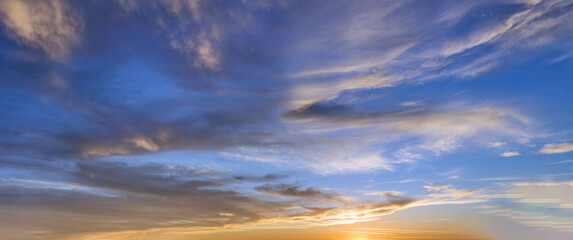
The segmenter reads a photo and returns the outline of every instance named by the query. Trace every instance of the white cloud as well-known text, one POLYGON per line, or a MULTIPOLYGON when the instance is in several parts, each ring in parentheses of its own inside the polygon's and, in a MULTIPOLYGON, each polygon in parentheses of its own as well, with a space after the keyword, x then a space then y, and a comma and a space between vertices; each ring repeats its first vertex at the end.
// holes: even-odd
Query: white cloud
POLYGON ((546 144, 543 149, 540 150, 540 153, 545 154, 552 154, 563 153, 573 151, 573 144, 571 143, 561 143, 559 144, 546 144))
POLYGON ((161 148, 150 139, 142 136, 137 136, 135 137, 127 138, 117 142, 102 142, 104 143, 90 145, 83 149, 82 154, 83 157, 103 157, 113 155, 124 155, 131 154, 138 151, 157 151, 161 148))
POLYGON ((548 163, 548 165, 556 165, 561 164, 572 163, 573 161, 573 160, 562 160, 564 161, 552 162, 553 163, 548 163))
POLYGON ((209 1, 199 0, 182 0, 164 1, 156 0, 143 2, 132 0, 118 0, 121 5, 127 12, 136 13, 148 8, 155 10, 153 17, 157 19, 157 25, 161 27, 165 32, 166 36, 170 38, 170 46, 175 50, 187 56, 192 62, 194 67, 219 71, 223 60, 224 62, 222 47, 229 38, 238 31, 255 32, 259 23, 253 19, 253 12, 269 9, 267 4, 255 4, 244 1, 240 3, 236 2, 240 7, 235 5, 236 8, 231 8, 227 6, 216 5, 209 1))
POLYGON ((410 205, 411 207, 426 206, 434 205, 453 204, 466 204, 483 202, 488 201, 480 197, 482 192, 474 190, 457 189, 450 185, 430 185, 428 186, 423 186, 428 190, 428 194, 420 200, 410 205))
POLYGON ((424 101, 410 101, 408 102, 404 102, 399 105, 403 106, 419 106, 424 105, 424 101))
POLYGON ((482 29, 466 39, 459 41, 445 43, 445 46, 441 55, 444 57, 446 57, 463 52, 474 47, 487 43, 493 40, 497 37, 509 30, 513 25, 508 22, 494 26, 487 26, 486 29, 482 29))
MULTIPOLYGON (((344 90, 363 88, 376 88, 391 87, 404 82, 419 82, 442 79, 446 77, 473 77, 489 71, 499 65, 504 57, 509 55, 519 48, 530 48, 542 46, 552 42, 559 36, 555 31, 566 32, 571 29, 571 13, 563 13, 555 10, 566 7, 567 3, 562 1, 529 1, 516 12, 495 18, 483 18, 484 23, 464 30, 468 35, 445 38, 428 36, 426 41, 405 36, 415 35, 433 28, 436 32, 447 31, 449 25, 444 26, 444 22, 456 22, 463 19, 468 11, 481 4, 475 3, 444 4, 442 13, 438 14, 436 19, 401 18, 397 12, 401 11, 400 4, 393 5, 383 11, 367 4, 358 4, 351 9, 362 9, 360 16, 355 16, 344 11, 339 12, 339 16, 350 16, 344 20, 325 18, 333 21, 320 24, 321 29, 314 29, 312 37, 293 44, 293 52, 304 51, 305 58, 288 78, 308 77, 310 82, 302 84, 293 90, 292 96, 294 104, 306 104, 313 100, 334 98, 344 90), (368 80, 369 84, 357 83, 355 78, 375 69, 385 73, 383 80, 368 80), (336 81, 312 83, 312 77, 319 77, 326 74, 338 77, 336 81), (370 51, 362 46, 378 45, 374 41, 390 43, 386 47, 370 51), (495 45, 494 50, 485 50, 478 53, 472 53, 468 50, 487 45, 495 45), (434 41, 444 42, 443 46, 436 48, 434 41), (338 37, 344 33, 348 33, 346 38, 338 37), (393 25, 387 26, 383 24, 391 21, 393 25), (381 24, 364 24, 368 22, 377 22, 381 24), (401 44, 395 44, 395 39, 399 39, 401 44), (467 53, 473 57, 462 56, 467 53), (359 54, 362 58, 353 58, 359 54), (459 61, 458 57, 465 59, 459 61), (332 39, 344 39, 338 41, 332 39)), ((318 17, 325 12, 316 12, 318 17)))
POLYGON ((456 107, 448 106, 448 110, 419 114, 374 115, 365 117, 355 116, 351 113, 348 119, 341 119, 337 116, 333 117, 311 116, 307 119, 289 121, 285 122, 289 130, 288 141, 298 142, 294 145, 281 145, 243 148, 233 152, 237 158, 267 162, 299 168, 303 166, 320 174, 326 174, 368 171, 379 169, 393 170, 396 165, 407 163, 412 164, 433 155, 437 155, 453 151, 465 145, 470 141, 480 142, 484 139, 512 136, 520 137, 526 134, 523 126, 527 126, 528 119, 510 110, 490 107, 479 107, 464 106, 457 112, 456 107), (345 135, 338 135, 341 131, 345 135))
POLYGON ((306 170, 310 170, 318 174, 325 175, 346 173, 365 172, 379 170, 393 171, 393 168, 390 161, 382 156, 378 151, 361 146, 361 144, 356 142, 333 142, 331 143, 303 144, 298 144, 294 146, 270 146, 262 148, 258 147, 244 147, 223 153, 224 156, 241 160, 266 162, 281 166, 289 169, 306 170))
POLYGON ((505 152, 500 155, 503 157, 510 157, 522 155, 520 153, 516 151, 511 151, 513 152, 505 152))
POLYGON ((54 0, 52 1, 0 1, 0 16, 8 28, 12 31, 10 35, 17 40, 30 47, 38 48, 49 54, 52 59, 63 61, 69 55, 71 47, 80 43, 80 35, 83 30, 83 23, 79 13, 72 8, 63 0, 54 0))
POLYGON ((524 225, 560 232, 567 230, 573 230, 573 228, 563 226, 573 222, 573 219, 568 211, 569 207, 573 205, 573 195, 570 194, 573 189, 573 182, 520 182, 507 185, 506 192, 508 196, 498 195, 485 196, 491 198, 496 198, 505 199, 504 204, 499 205, 485 211, 483 213, 510 218, 515 220, 524 225), (562 211, 554 210, 556 209, 562 209, 562 211))
POLYGON ((429 191, 439 191, 445 189, 447 189, 451 186, 445 185, 428 185, 423 187, 425 188, 429 191))
POLYGON ((415 117, 406 119, 402 119, 392 122, 385 123, 393 129, 400 130, 422 137, 425 141, 416 147, 419 150, 427 150, 438 154, 442 152, 449 152, 462 146, 462 140, 466 139, 470 136, 477 137, 484 137, 481 133, 490 132, 494 132, 505 135, 522 136, 527 134, 522 129, 518 129, 515 123, 527 125, 528 119, 505 109, 487 108, 474 108, 476 109, 457 112, 451 112, 437 113, 426 116, 415 117))
POLYGON ((508 144, 505 142, 489 142, 488 145, 488 147, 498 147, 508 144))
POLYGON ((363 195, 372 196, 396 196, 403 195, 403 192, 395 191, 374 191, 372 192, 368 192, 363 194, 363 195))

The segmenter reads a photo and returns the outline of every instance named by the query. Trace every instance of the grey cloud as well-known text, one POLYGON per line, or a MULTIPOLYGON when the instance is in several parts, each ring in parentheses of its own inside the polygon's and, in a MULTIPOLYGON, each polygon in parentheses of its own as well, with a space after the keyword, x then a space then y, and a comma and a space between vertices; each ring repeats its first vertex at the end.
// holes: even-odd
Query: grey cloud
POLYGON ((208 193, 214 196, 219 195, 230 198, 239 196, 236 192, 232 191, 215 190, 211 187, 219 187, 227 185, 231 183, 233 179, 225 178, 214 180, 209 178, 220 175, 215 172, 212 174, 206 174, 198 170, 188 169, 181 167, 173 169, 165 166, 157 165, 151 165, 135 167, 131 167, 124 163, 114 162, 79 162, 77 165, 78 172, 76 181, 82 183, 83 185, 134 193, 168 197, 190 197, 196 194, 208 193))
POLYGON ((346 122, 357 122, 361 120, 365 120, 380 119, 378 120, 404 117, 410 117, 419 116, 423 114, 422 110, 403 108, 401 109, 397 108, 394 110, 388 110, 385 112, 379 110, 363 109, 350 105, 345 105, 332 102, 317 102, 293 109, 292 109, 284 113, 283 116, 295 119, 316 119, 339 122, 343 123, 346 122))
POLYGON ((42 239, 83 232, 104 232, 124 230, 139 230, 166 227, 220 227, 226 225, 257 221, 266 217, 266 213, 280 213, 298 203, 292 201, 272 202, 252 197, 235 187, 229 190, 231 184, 236 184, 241 182, 224 172, 156 164, 133 166, 119 162, 79 162, 75 171, 71 170, 60 172, 60 181, 52 183, 46 179, 40 186, 37 181, 18 180, 17 184, 0 184, 0 208, 5 213, 0 218, 0 230, 4 236, 10 236, 14 239, 42 239), (67 180, 66 189, 58 188, 67 180))
POLYGON ((278 180, 283 178, 287 177, 287 175, 267 174, 268 175, 260 176, 233 176, 234 179, 241 181, 261 182, 265 182, 278 180))
POLYGON ((297 183, 293 184, 266 184, 261 186, 255 187, 255 190, 266 193, 279 196, 285 196, 305 198, 314 199, 323 199, 331 201, 340 201, 340 197, 335 194, 327 193, 322 190, 310 187, 304 189, 302 185, 297 183))
POLYGON ((283 114, 284 117, 296 120, 313 121, 317 123, 335 123, 348 128, 356 128, 368 126, 376 127, 375 131, 390 133, 394 131, 404 131, 423 136, 449 136, 454 137, 471 135, 483 130, 502 130, 506 133, 520 135, 520 130, 512 126, 516 124, 528 125, 529 119, 509 109, 490 107, 482 107, 440 106, 440 104, 431 104, 434 106, 414 107, 403 106, 395 107, 362 108, 355 104, 341 104, 329 101, 315 103, 290 110, 283 114))
MULTIPOLYGON (((263 139, 274 134, 262 129, 252 128, 258 123, 267 118, 266 116, 241 113, 236 114, 224 112, 209 112, 163 124, 141 121, 137 124, 126 129, 122 129, 107 123, 104 132, 91 134, 83 132, 71 134, 62 138, 78 151, 78 155, 84 157, 94 157, 114 155, 121 155, 177 149, 215 149, 241 145, 253 145, 264 144, 263 139), (251 129, 243 131, 246 127, 251 129)), ((129 122, 136 122, 137 115, 129 116, 129 122)))
MULTIPOLYGON (((264 197, 250 194, 239 187, 233 186, 234 191, 224 190, 232 184, 238 184, 244 181, 217 171, 196 170, 178 166, 153 165, 131 166, 121 162, 78 162, 76 173, 68 172, 66 179, 69 183, 59 182, 18 180, 18 184, 0 184, 0 208, 4 214, 0 215, 0 231, 11 239, 55 239, 78 233, 95 232, 110 232, 128 230, 136 232, 151 229, 182 227, 192 234, 194 228, 209 227, 216 229, 227 226, 239 226, 243 224, 264 224, 268 221, 295 225, 304 222, 315 224, 336 224, 344 218, 346 212, 360 211, 359 218, 369 219, 391 213, 411 203, 413 199, 396 196, 391 196, 381 203, 363 204, 347 206, 338 193, 328 193, 313 187, 304 188, 296 184, 285 184, 265 185, 255 188, 260 191, 276 195, 299 197, 293 200, 270 201, 264 197), (326 203, 331 203, 327 208, 320 205, 326 203), (293 213, 294 208, 302 210, 293 213)), ((277 175, 267 175, 254 179, 271 178, 277 175)))
MULTIPOLYGON (((206 193, 198 194, 192 198, 182 198, 169 200, 158 197, 125 194, 121 196, 110 197, 73 191, 26 189, 7 189, 3 187, 1 195, 0 207, 4 213, 0 218, 2 225, 2 231, 8 234, 21 235, 23 240, 33 238, 43 239, 47 236, 82 232, 132 230, 141 230, 154 227, 179 226, 221 226, 228 223, 237 223, 248 219, 252 221, 260 218, 257 212, 265 210, 264 203, 255 204, 246 200, 240 201, 213 196, 206 193), (234 217, 222 217, 219 212, 232 213, 234 217), (10 218, 17 213, 18 218, 10 218)), ((280 208, 280 204, 273 206, 280 208)))

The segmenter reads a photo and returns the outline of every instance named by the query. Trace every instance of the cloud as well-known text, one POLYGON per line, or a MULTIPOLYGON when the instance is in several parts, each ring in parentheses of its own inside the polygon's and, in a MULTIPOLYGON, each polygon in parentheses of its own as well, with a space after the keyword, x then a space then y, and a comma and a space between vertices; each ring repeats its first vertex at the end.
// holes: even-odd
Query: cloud
MULTIPOLYGON (((385 157, 388 171, 393 169, 393 162, 412 162, 422 159, 422 155, 436 155, 449 152, 461 147, 470 139, 487 139, 491 137, 488 133, 506 137, 510 136, 517 137, 529 135, 524 129, 515 126, 527 126, 531 120, 509 109, 492 107, 452 106, 428 106, 422 107, 400 106, 393 106, 375 109, 362 107, 357 104, 341 104, 335 101, 322 101, 290 110, 282 114, 285 118, 305 127, 312 126, 311 131, 302 130, 303 133, 313 134, 334 135, 338 132, 345 131, 347 136, 358 136, 363 145, 391 145, 404 139, 409 139, 409 145, 398 144, 399 149, 393 151, 394 159, 387 157, 389 152, 374 152, 385 157)), ((364 147, 363 153, 367 152, 369 147, 364 147)), ((313 154, 317 155, 318 151, 314 149, 313 154)), ((354 138, 352 142, 358 142, 354 138)))
POLYGON ((0 184, 0 209, 7 214, 0 215, 0 221, 8 223, 2 226, 2 232, 12 238, 42 239, 57 238, 61 239, 69 235, 74 237, 77 232, 91 232, 95 235, 114 232, 118 234, 127 229, 133 234, 139 234, 151 229, 155 232, 174 234, 176 229, 192 234, 204 231, 219 231, 230 228, 247 229, 252 226, 262 228, 280 225, 293 227, 304 226, 330 225, 373 220, 380 216, 390 214, 412 203, 415 199, 392 195, 381 201, 365 204, 349 202, 350 198, 334 192, 327 192, 315 187, 304 188, 298 184, 268 184, 257 187, 256 190, 273 195, 280 196, 297 197, 289 200, 272 199, 252 193, 240 185, 243 181, 230 176, 229 173, 191 169, 186 167, 154 164, 135 165, 116 162, 99 162, 78 163, 76 171, 62 175, 67 182, 60 182, 20 179, 1 179, 0 184), (19 218, 8 220, 12 214, 18 214, 19 218))
POLYGON ((326 193, 321 190, 313 188, 309 188, 303 189, 303 186, 296 184, 266 184, 261 186, 255 187, 255 190, 266 193, 279 196, 285 196, 307 198, 324 199, 332 201, 338 201, 339 199, 337 195, 326 193))
POLYGON ((358 108, 351 105, 344 105, 326 102, 318 102, 290 110, 284 114, 285 117, 307 121, 315 120, 316 121, 331 122, 352 128, 371 126, 376 126, 380 129, 388 128, 387 131, 396 130, 401 130, 422 135, 445 136, 455 136, 472 135, 484 130, 499 130, 511 133, 518 134, 519 130, 511 127, 514 122, 526 124, 530 121, 525 117, 508 109, 489 107, 477 107, 465 106, 464 109, 457 110, 455 106, 449 106, 447 110, 439 111, 439 106, 431 111, 420 109, 399 108, 387 110, 380 109, 376 110, 358 108))
POLYGON ((138 1, 128 0, 122 0, 118 3, 127 12, 133 14, 139 14, 143 13, 156 19, 155 24, 160 27, 169 38, 169 46, 173 49, 191 59, 194 67, 216 72, 221 71, 226 62, 224 49, 231 39, 244 32, 256 33, 260 27, 260 23, 254 20, 252 15, 260 11, 265 11, 266 6, 247 2, 215 3, 201 0, 187 1, 183 0, 167 1, 155 0, 143 3, 138 1))
MULTIPOLYGON (((249 125, 253 126, 267 118, 262 110, 257 114, 248 114, 244 112, 231 113, 226 111, 216 112, 211 111, 169 121, 163 120, 163 123, 150 118, 137 121, 132 118, 138 118, 139 114, 126 112, 122 114, 129 123, 133 121, 134 125, 126 127, 109 123, 103 123, 98 131, 75 131, 64 133, 60 139, 67 143, 70 154, 84 158, 93 158, 117 155, 125 155, 179 149, 208 149, 227 148, 236 146, 265 145, 264 141, 276 133, 268 133, 263 129, 250 128, 249 125)), ((111 117, 103 115, 104 118, 111 117)))
POLYGON ((429 186, 424 186, 424 188, 425 188, 429 191, 439 191, 445 189, 446 189, 450 186, 446 185, 427 185, 429 186))
POLYGON ((373 196, 371 195, 378 196, 392 197, 396 197, 402 195, 403 195, 403 193, 398 191, 377 191, 373 192, 369 192, 363 195, 368 195, 373 196))
POLYGON ((56 0, 46 2, 24 1, 4 1, 0 2, 0 15, 4 23, 10 30, 10 35, 15 39, 25 45, 34 48, 39 48, 48 54, 51 58, 62 62, 70 53, 72 47, 79 44, 84 25, 80 14, 65 1, 56 0))
POLYGON ((503 157, 512 157, 522 155, 519 152, 515 151, 511 152, 505 152, 500 155, 503 157))
POLYGON ((4 212, 17 213, 20 218, 11 222, 7 215, 0 216, 0 221, 11 223, 2 227, 2 231, 11 236, 30 239, 54 237, 86 230, 90 232, 108 232, 128 229, 136 231, 151 228, 186 226, 190 228, 213 227, 251 223, 281 215, 293 214, 289 210, 302 204, 296 201, 268 201, 251 195, 243 188, 231 185, 243 182, 221 172, 192 169, 185 167, 154 164, 135 165, 118 162, 98 162, 79 162, 75 171, 70 174, 62 173, 67 182, 57 182, 21 179, 1 179, 0 184, 0 208, 4 212), (44 233, 32 233, 29 229, 37 229, 44 233), (50 218, 58 219, 54 221, 43 221, 50 218))
POLYGON ((492 199, 490 203, 495 204, 481 212, 483 213, 513 219, 519 223, 529 227, 533 227, 554 233, 568 233, 573 229, 565 224, 572 221, 570 207, 573 202, 573 198, 568 193, 573 189, 573 183, 569 181, 547 181, 545 182, 516 182, 504 185, 507 196, 500 195, 484 196, 492 199))
POLYGON ((360 120, 365 120, 366 124, 370 120, 389 118, 394 118, 421 115, 420 111, 404 110, 396 110, 385 112, 374 112, 367 109, 359 109, 352 106, 326 102, 316 102, 311 104, 306 105, 287 111, 282 115, 288 118, 307 120, 323 120, 343 123, 347 122, 351 124, 360 122, 360 120))
POLYGON ((230 191, 222 191, 204 190, 204 188, 222 186, 229 184, 230 179, 211 180, 205 177, 213 174, 202 174, 201 172, 183 168, 179 168, 171 169, 167 167, 159 165, 152 165, 135 167, 129 167, 126 163, 112 162, 107 163, 103 162, 94 163, 84 162, 77 163, 78 172, 76 181, 80 182, 84 185, 89 186, 142 194, 169 197, 182 197, 191 196, 195 194, 208 193, 211 195, 221 195, 231 197, 237 193, 230 191))
MULTIPOLYGON (((225 231, 243 231, 257 229, 287 229, 291 231, 295 228, 307 228, 310 226, 331 226, 341 224, 348 224, 375 220, 380 217, 391 214, 408 206, 412 201, 412 199, 395 199, 386 203, 370 204, 361 204, 339 208, 318 208, 308 207, 304 209, 308 212, 301 214, 295 214, 282 217, 278 217, 261 220, 255 223, 249 224, 236 224, 226 226, 225 231)), ((121 239, 156 238, 167 239, 181 237, 197 236, 201 234, 218 233, 224 230, 220 228, 196 227, 170 227, 168 228, 156 228, 138 231, 123 231, 96 233, 84 233, 60 236, 60 239, 76 239, 80 238, 99 239, 121 239)))
MULTIPOLYGON (((222 4, 200 1, 151 1, 144 3, 133 1, 120 1, 111 5, 97 4, 90 5, 76 4, 76 11, 84 12, 82 19, 91 26, 101 26, 99 16, 84 10, 88 7, 114 13, 105 26, 90 28, 90 36, 118 36, 83 42, 82 48, 94 56, 78 58, 80 67, 71 69, 47 69, 37 66, 42 75, 54 70, 67 84, 66 93, 44 92, 41 82, 47 79, 30 74, 29 65, 11 63, 10 68, 20 71, 7 79, 27 79, 19 88, 32 91, 56 109, 41 113, 45 119, 65 111, 71 118, 49 119, 58 123, 32 144, 39 155, 68 159, 140 154, 183 149, 217 151, 237 159, 263 161, 290 168, 312 170, 321 174, 381 170, 394 170, 396 164, 413 163, 425 156, 432 156, 453 151, 462 147, 471 139, 486 138, 485 132, 506 136, 525 136, 528 119, 511 109, 463 104, 456 106, 424 100, 424 104, 400 104, 411 100, 383 98, 377 93, 361 94, 377 88, 398 88, 405 83, 417 83, 421 75, 459 71, 467 73, 480 67, 469 64, 450 66, 456 60, 465 63, 468 59, 443 58, 438 52, 424 53, 442 39, 431 34, 423 38, 426 29, 459 27, 478 4, 463 6, 467 14, 445 18, 454 25, 441 26, 434 21, 420 19, 422 14, 432 20, 436 13, 441 16, 459 6, 446 3, 437 4, 438 12, 430 13, 409 3, 355 3, 352 12, 345 1, 333 3, 331 11, 341 13, 332 15, 320 5, 310 4, 307 12, 300 12, 297 3, 260 5, 244 2, 222 4), (67 121, 82 123, 86 128, 64 128, 67 121), (310 19, 322 23, 320 28, 299 23, 310 19), (162 37, 136 39, 132 37, 157 33, 162 37), (272 16, 282 16, 285 24, 277 23, 272 16), (119 55, 103 48, 126 50, 119 55), (144 21, 148 28, 140 28, 137 21, 144 21), (372 101, 368 107, 361 106, 366 101, 372 101), (280 26, 281 32, 269 33, 280 26), (397 101, 393 104, 380 103, 397 101)), ((38 119, 38 116, 16 114, 17 119, 38 119)), ((498 19, 504 21, 513 16, 513 9, 498 19)), ((484 64, 492 61, 478 55, 484 64)), ((473 60, 471 49, 467 49, 469 58, 473 60)), ((18 149, 32 146, 22 143, 18 149)))
POLYGON ((488 147, 499 147, 507 144, 507 142, 490 142, 489 144, 488 142, 488 147))
MULTIPOLYGON (((376 192, 370 203, 315 186, 280 183, 286 175, 208 170, 170 163, 171 159, 156 155, 177 150, 210 156, 196 161, 208 165, 214 161, 241 160, 249 171, 260 170, 254 160, 277 168, 325 175, 400 170, 400 164, 415 165, 417 161, 462 148, 501 139, 530 138, 529 119, 511 107, 503 108, 499 102, 474 104, 455 89, 428 86, 431 91, 414 92, 429 81, 472 78, 493 69, 526 50, 530 53, 570 37, 571 3, 554 1, 498 3, 494 1, 472 2, 333 1, 328 4, 304 1, 283 2, 139 1, 134 0, 70 2, 61 0, 48 2, 0 1, 0 16, 8 34, 0 37, 0 81, 2 109, 0 116, 0 164, 8 172, 31 176, 35 179, 5 177, 0 180, 0 202, 2 227, 24 239, 78 232, 117 232, 103 234, 104 239, 117 233, 122 240, 179 230, 184 233, 232 228, 329 225, 369 221, 408 207, 441 204, 475 203, 492 199, 480 190, 463 190, 450 185, 427 185, 429 193, 416 199, 403 196, 398 192, 376 192), (49 58, 36 58, 32 49, 47 53, 49 58), (144 164, 150 158, 163 164, 144 164)), ((556 196, 530 196, 513 204, 555 204, 559 198, 564 207, 573 204, 556 196)), ((549 144, 545 149, 563 149, 563 144, 549 144)))
POLYGON ((377 9, 378 5, 367 3, 354 3, 351 9, 360 9, 361 16, 354 16, 345 8, 336 8, 337 16, 349 16, 343 20, 330 18, 323 15, 332 12, 324 11, 316 11, 313 17, 298 16, 302 19, 310 19, 314 22, 324 22, 319 29, 314 29, 312 37, 295 46, 293 53, 300 49, 303 59, 299 59, 298 69, 304 69, 288 76, 294 78, 305 78, 305 81, 293 89, 291 104, 301 106, 324 99, 332 99, 350 90, 393 87, 407 83, 417 83, 454 77, 471 78, 492 70, 504 62, 505 58, 524 48, 537 48, 548 45, 557 39, 570 33, 571 19, 570 12, 561 10, 572 8, 569 3, 561 1, 515 2, 512 6, 494 1, 484 1, 479 3, 463 3, 442 2, 432 5, 436 10, 431 13, 421 10, 420 4, 408 3, 390 4, 384 9, 377 9), (337 36, 346 32, 353 32, 352 37, 337 36), (474 16, 478 15, 480 24, 473 24, 474 16), (369 21, 380 23, 375 25, 368 25, 369 21), (361 56, 361 58, 343 57, 338 56, 361 56), (380 46, 377 42, 384 42, 385 46, 380 46))
POLYGON ((546 144, 543 149, 540 150, 540 153, 545 154, 552 154, 563 153, 573 151, 573 144, 571 143, 561 143, 559 144, 546 144))
MULTIPOLYGON (((211 233, 229 229, 242 230, 292 227, 325 226, 371 221, 403 209, 433 205, 478 203, 487 201, 495 197, 483 191, 457 189, 450 185, 427 185, 428 194, 417 199, 402 196, 399 192, 374 192, 368 195, 384 197, 368 203, 360 203, 339 193, 324 190, 314 187, 305 187, 300 184, 267 184, 254 188, 258 191, 280 197, 295 197, 287 200, 274 199, 250 193, 239 184, 245 180, 232 177, 231 173, 155 164, 134 165, 116 162, 78 162, 77 172, 67 177, 69 183, 55 183, 44 181, 17 179, 4 179, 15 183, 28 185, 24 191, 23 185, 10 185, 0 184, 0 207, 4 212, 33 213, 9 222, 7 236, 34 239, 54 237, 58 239, 96 237, 111 238, 116 237, 131 238, 142 235, 163 238, 170 236, 211 233), (90 233, 75 233, 75 229, 87 229, 90 233), (44 230, 33 232, 21 230, 31 228, 44 230), (82 186, 82 191, 74 186, 82 186)), ((548 203, 553 204, 568 204, 568 200, 554 196, 535 197, 528 200, 522 196, 512 199, 522 204, 548 203)), ((546 183, 516 183, 512 186, 521 188, 542 187, 568 187, 569 183, 550 182, 546 183)))
POLYGON ((266 174, 268 175, 260 176, 233 176, 234 179, 242 181, 262 182, 274 181, 277 180, 287 177, 286 175, 266 174))
POLYGON ((255 161, 269 163, 287 169, 301 171, 311 171, 318 174, 325 175, 344 173, 371 171, 383 169, 388 170, 392 170, 391 162, 387 159, 381 156, 381 153, 367 147, 360 146, 360 143, 341 140, 342 141, 311 142, 306 138, 301 138, 302 142, 286 144, 276 144, 265 147, 253 146, 232 149, 222 154, 228 158, 246 161, 255 161))
POLYGON ((482 192, 479 190, 474 190, 458 189, 451 185, 427 185, 423 187, 428 190, 428 194, 411 205, 411 207, 427 206, 436 205, 461 204, 471 204, 484 202, 488 201, 482 198, 482 192))
POLYGON ((572 163, 573 161, 573 160, 562 160, 564 161, 560 161, 549 163, 547 164, 549 165, 556 165, 561 164, 572 163))

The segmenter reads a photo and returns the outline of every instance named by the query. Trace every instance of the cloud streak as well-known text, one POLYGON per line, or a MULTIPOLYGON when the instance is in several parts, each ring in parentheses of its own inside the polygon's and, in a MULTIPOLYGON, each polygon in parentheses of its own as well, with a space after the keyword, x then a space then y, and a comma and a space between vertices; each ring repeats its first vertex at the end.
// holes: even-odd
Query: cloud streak
POLYGON ((370 221, 380 216, 389 214, 415 201, 414 199, 397 196, 388 196, 388 200, 370 204, 359 204, 342 201, 342 195, 333 192, 328 193, 313 187, 304 189, 298 184, 267 184, 254 188, 258 191, 278 196, 295 197, 299 199, 272 200, 252 193, 240 185, 244 180, 214 171, 195 170, 179 166, 151 165, 132 166, 118 162, 78 163, 76 171, 66 178, 68 182, 53 182, 19 179, 4 179, 0 184, 0 206, 7 214, 3 214, 0 221, 6 223, 2 229, 9 237, 16 238, 41 239, 55 237, 62 237, 84 231, 97 232, 120 232, 125 229, 135 230, 134 235, 154 228, 161 232, 181 228, 192 233, 207 229, 220 230, 224 227, 272 226, 276 224, 298 226, 309 225, 330 225, 351 222, 370 221), (14 213, 18 213, 20 217, 15 220, 9 217, 14 213), (44 219, 58 219, 53 221, 44 221, 44 219))
POLYGON ((555 154, 568 152, 573 151, 573 144, 569 143, 561 143, 559 144, 546 144, 543 149, 540 150, 540 153, 545 154, 555 154))

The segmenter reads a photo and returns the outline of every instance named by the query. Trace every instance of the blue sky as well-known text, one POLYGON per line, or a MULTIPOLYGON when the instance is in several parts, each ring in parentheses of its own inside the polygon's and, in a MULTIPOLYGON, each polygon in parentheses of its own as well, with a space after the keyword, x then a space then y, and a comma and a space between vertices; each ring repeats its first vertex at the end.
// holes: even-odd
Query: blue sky
POLYGON ((573 235, 573 136, 572 125, 573 53, 573 2, 565 0, 452 1, 211 1, 193 0, 19 1, 0 0, 0 210, 0 234, 11 239, 218 239, 280 239, 279 231, 311 239, 378 239, 385 235, 400 239, 434 238, 483 239, 571 239, 573 235))

